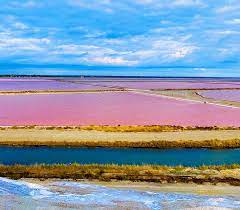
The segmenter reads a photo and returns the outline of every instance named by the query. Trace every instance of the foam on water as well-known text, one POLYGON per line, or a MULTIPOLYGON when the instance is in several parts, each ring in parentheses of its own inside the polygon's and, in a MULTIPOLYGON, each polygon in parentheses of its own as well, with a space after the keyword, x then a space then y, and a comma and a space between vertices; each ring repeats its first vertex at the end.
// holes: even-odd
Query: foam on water
POLYGON ((44 187, 43 186, 22 181, 15 181, 4 178, 0 178, 0 197, 5 196, 14 196, 20 199, 24 197, 35 202, 35 205, 39 205, 43 203, 49 207, 60 205, 80 207, 84 206, 99 207, 130 207, 137 206, 143 209, 156 209, 175 208, 179 209, 192 208, 218 208, 216 209, 240 208, 240 198, 227 196, 204 196, 187 194, 154 192, 130 190, 120 190, 96 185, 79 183, 77 182, 69 182, 63 181, 51 183, 44 187))

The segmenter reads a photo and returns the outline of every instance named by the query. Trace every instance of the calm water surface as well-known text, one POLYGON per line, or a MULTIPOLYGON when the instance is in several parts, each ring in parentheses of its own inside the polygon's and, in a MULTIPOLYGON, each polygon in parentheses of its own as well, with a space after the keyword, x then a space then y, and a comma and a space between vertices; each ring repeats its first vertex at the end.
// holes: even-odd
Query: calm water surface
POLYGON ((76 162, 83 164, 90 164, 94 163, 103 164, 157 164, 174 166, 177 165, 191 166, 208 165, 214 165, 240 163, 240 149, 217 150, 201 149, 167 149, 159 150, 155 149, 117 148, 62 148, 40 147, 0 147, 0 163, 5 164, 28 164, 43 163, 47 164, 62 163, 68 164, 76 162))

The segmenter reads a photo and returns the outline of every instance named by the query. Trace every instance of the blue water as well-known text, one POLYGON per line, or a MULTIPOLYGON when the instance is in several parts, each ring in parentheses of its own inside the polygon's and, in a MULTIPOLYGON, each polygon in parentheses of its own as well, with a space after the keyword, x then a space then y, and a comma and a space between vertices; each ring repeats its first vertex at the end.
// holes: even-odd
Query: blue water
POLYGON ((38 163, 52 164, 57 163, 61 163, 68 164, 72 163, 91 164, 93 163, 104 164, 156 164, 174 166, 178 165, 189 166, 214 165, 240 163, 240 149, 217 150, 203 149, 158 149, 118 148, 73 148, 29 147, 0 147, 0 163, 9 165, 16 164, 26 164, 26 165, 38 163))

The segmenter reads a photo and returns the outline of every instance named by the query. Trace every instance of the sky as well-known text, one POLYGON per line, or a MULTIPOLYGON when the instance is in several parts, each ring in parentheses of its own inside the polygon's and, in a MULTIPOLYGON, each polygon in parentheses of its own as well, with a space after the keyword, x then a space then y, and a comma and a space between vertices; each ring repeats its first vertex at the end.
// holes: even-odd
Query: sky
POLYGON ((39 74, 84 74, 107 74, 112 75, 123 74, 168 76, 240 76, 240 0, 234 0, 99 0, 17 0, 0 0, 0 74, 18 73, 39 74))

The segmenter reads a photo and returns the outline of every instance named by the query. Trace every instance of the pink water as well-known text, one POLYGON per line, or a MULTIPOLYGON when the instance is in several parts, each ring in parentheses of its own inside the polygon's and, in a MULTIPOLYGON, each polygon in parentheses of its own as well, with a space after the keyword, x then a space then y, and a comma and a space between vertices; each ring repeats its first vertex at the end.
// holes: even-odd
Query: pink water
POLYGON ((217 81, 191 80, 184 81, 178 80, 168 80, 170 81, 162 80, 155 80, 155 81, 147 79, 143 80, 131 79, 133 80, 127 79, 124 81, 118 81, 117 79, 113 79, 110 81, 104 81, 98 80, 96 82, 94 78, 80 79, 75 79, 61 78, 62 81, 57 81, 57 78, 46 78, 42 77, 36 78, 29 78, 0 78, 0 91, 27 90, 76 90, 99 89, 107 89, 116 87, 120 87, 134 89, 193 89, 216 88, 240 88, 240 82, 217 81))
POLYGON ((131 81, 126 81, 117 82, 119 81, 116 81, 112 82, 90 82, 88 83, 101 86, 116 87, 120 87, 136 89, 202 89, 225 88, 240 88, 240 82, 205 82, 207 81, 201 82, 193 82, 189 81, 185 82, 173 81, 171 82, 167 81, 140 81, 142 82, 135 81, 129 82, 131 81))
POLYGON ((164 125, 201 126, 240 126, 240 109, 237 109, 206 104, 189 102, 172 99, 168 99, 160 97, 143 95, 131 93, 90 93, 86 94, 68 94, 34 95, 0 95, 0 125, 119 125, 151 125, 155 124, 164 125))
POLYGON ((199 94, 205 97, 214 99, 219 100, 225 100, 229 101, 240 102, 240 90, 214 90, 212 91, 207 91, 199 92, 199 94))
POLYGON ((79 84, 67 82, 42 80, 28 79, 29 80, 19 79, 0 79, 0 91, 14 91, 33 90, 80 90, 99 89, 106 89, 106 88, 99 86, 92 85, 88 84, 83 84, 79 83, 79 84))

